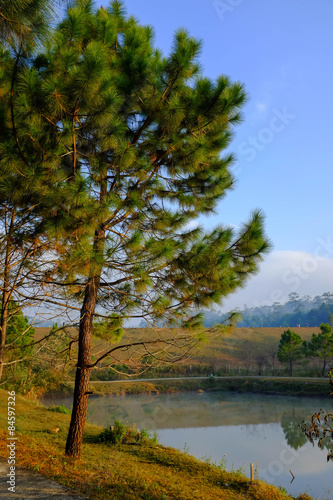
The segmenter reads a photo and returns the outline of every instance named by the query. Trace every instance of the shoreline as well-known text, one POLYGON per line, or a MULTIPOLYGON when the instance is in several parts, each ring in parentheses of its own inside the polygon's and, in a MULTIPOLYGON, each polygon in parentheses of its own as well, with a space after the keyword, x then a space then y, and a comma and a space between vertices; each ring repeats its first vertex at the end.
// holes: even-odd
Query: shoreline
MULTIPOLYGON (((246 392, 267 394, 272 395, 284 395, 308 397, 331 397, 329 379, 325 378, 321 379, 317 378, 252 376, 231 376, 221 377, 209 376, 211 377, 169 378, 125 380, 105 381, 91 381, 89 387, 92 396, 144 394, 174 393, 181 392, 203 392, 230 391, 240 393, 246 393, 246 392)), ((73 392, 74 381, 60 390, 47 391, 36 396, 40 397, 58 397, 62 395, 71 395, 73 392)))

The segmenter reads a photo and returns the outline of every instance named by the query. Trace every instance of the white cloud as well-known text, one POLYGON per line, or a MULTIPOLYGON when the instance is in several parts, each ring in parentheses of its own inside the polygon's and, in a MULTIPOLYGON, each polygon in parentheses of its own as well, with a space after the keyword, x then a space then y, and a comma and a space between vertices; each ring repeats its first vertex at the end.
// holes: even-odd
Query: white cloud
POLYGON ((258 113, 265 113, 267 111, 268 105, 264 102, 257 101, 255 104, 255 107, 258 113))
POLYGON ((290 74, 290 66, 286 64, 277 69, 274 79, 267 80, 263 81, 258 89, 256 96, 254 96, 254 101, 250 113, 247 118, 252 124, 252 126, 256 126, 263 121, 277 104, 277 96, 283 91, 290 81, 289 72, 290 74))
POLYGON ((253 307, 265 305, 271 305, 275 302, 285 303, 288 299, 288 295, 292 292, 296 292, 300 295, 308 295, 312 296, 319 295, 327 291, 333 291, 333 260, 329 257, 321 257, 306 252, 288 251, 276 251, 269 255, 261 265, 260 272, 249 280, 246 287, 228 298, 223 305, 223 309, 226 310, 237 307, 242 309, 245 303, 248 307, 253 307))

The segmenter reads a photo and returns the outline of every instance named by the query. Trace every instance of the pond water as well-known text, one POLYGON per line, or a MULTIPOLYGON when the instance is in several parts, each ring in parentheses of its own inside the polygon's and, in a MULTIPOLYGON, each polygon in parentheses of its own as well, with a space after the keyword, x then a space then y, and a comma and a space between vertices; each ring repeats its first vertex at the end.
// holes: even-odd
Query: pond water
MULTIPOLYGON (((300 430, 299 424, 321 408, 333 412, 333 400, 327 399, 215 392, 213 393, 188 393, 124 396, 90 397, 88 409, 88 422, 104 426, 110 425, 117 419, 124 423, 136 423, 139 429, 146 428, 157 432, 159 443, 174 447, 202 459, 217 463, 226 463, 226 470, 241 469, 249 476, 251 462, 255 464, 259 478, 287 489, 288 493, 295 495, 305 492, 319 500, 333 499, 333 462, 326 462, 327 450, 310 444, 300 430), (291 470, 295 477, 292 482, 291 470)), ((62 404, 70 408, 72 404, 72 397, 40 401, 45 405, 62 404)))

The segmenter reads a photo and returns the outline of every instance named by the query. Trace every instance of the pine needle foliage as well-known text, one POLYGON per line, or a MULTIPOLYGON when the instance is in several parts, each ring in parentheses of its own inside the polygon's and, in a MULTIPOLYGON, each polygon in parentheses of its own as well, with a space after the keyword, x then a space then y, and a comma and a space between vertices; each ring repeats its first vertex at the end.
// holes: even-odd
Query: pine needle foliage
POLYGON ((243 86, 223 76, 214 82, 202 76, 198 62, 201 44, 181 30, 176 33, 171 55, 166 59, 152 45, 153 33, 150 28, 141 26, 132 18, 126 18, 122 3, 113 2, 108 9, 93 11, 91 2, 80 2, 69 9, 47 50, 35 60, 35 65, 26 69, 21 76, 19 84, 23 99, 18 102, 18 114, 25 114, 34 124, 40 152, 45 151, 44 164, 66 177, 67 182, 55 207, 57 214, 52 221, 53 234, 63 231, 68 235, 71 251, 62 262, 70 281, 76 275, 76 284, 85 289, 88 278, 95 275, 103 277, 98 299, 100 305, 123 316, 144 315, 152 321, 155 315, 173 316, 174 311, 182 315, 194 304, 198 307, 220 302, 225 296, 244 283, 249 274, 256 271, 257 264, 269 246, 263 232, 263 215, 256 211, 238 234, 230 227, 218 227, 210 234, 203 234, 201 229, 189 230, 186 225, 201 214, 213 213, 217 203, 234 184, 230 170, 234 156, 220 154, 230 144, 234 127, 241 119, 240 111, 246 99, 243 86))
POLYGON ((244 285, 248 277, 257 271, 259 263, 271 246, 264 233, 262 212, 255 211, 239 232, 228 226, 219 226, 209 233, 199 227, 191 228, 196 217, 214 213, 218 203, 234 185, 231 167, 234 161, 233 155, 225 152, 232 140, 234 128, 242 119, 241 110, 247 99, 243 85, 223 75, 214 81, 203 76, 199 62, 201 43, 184 30, 176 31, 170 55, 166 57, 154 47, 154 33, 150 27, 140 26, 134 18, 127 16, 122 2, 112 1, 108 7, 95 10, 90 0, 78 0, 69 5, 65 16, 40 54, 25 61, 19 60, 2 48, 1 58, 4 62, 0 76, 5 105, 0 108, 8 126, 4 132, 2 148, 12 166, 33 180, 36 175, 44 180, 45 192, 40 196, 44 230, 50 239, 59 242, 58 255, 53 267, 48 266, 48 279, 56 283, 69 304, 80 304, 79 355, 74 407, 67 454, 79 456, 77 421, 87 400, 87 384, 92 366, 90 349, 93 318, 102 315, 119 333, 124 319, 144 317, 151 324, 162 319, 165 325, 197 326, 200 321, 199 308, 221 303, 223 298, 244 285))
POLYGON ((0 3, 0 40, 8 46, 22 50, 29 51, 41 43, 50 34, 50 25, 54 20, 61 1, 57 2, 49 0, 2 0, 0 3))
POLYGON ((296 362, 301 360, 305 355, 305 348, 304 344, 300 335, 293 331, 289 329, 282 333, 279 343, 277 355, 278 359, 281 363, 285 363, 289 365, 289 376, 293 376, 293 367, 296 362))
POLYGON ((309 342, 305 342, 306 355, 312 357, 318 357, 323 361, 322 370, 322 377, 326 376, 325 375, 326 366, 333 360, 333 336, 332 327, 328 324, 321 323, 320 328, 321 332, 316 335, 314 332, 311 339, 309 342))
POLYGON ((35 330, 30 326, 28 318, 23 313, 14 301, 11 301, 9 305, 9 314, 7 332, 7 345, 10 346, 8 359, 9 361, 18 359, 18 357, 26 358, 33 355, 33 349, 32 345, 34 340, 34 334, 35 330))

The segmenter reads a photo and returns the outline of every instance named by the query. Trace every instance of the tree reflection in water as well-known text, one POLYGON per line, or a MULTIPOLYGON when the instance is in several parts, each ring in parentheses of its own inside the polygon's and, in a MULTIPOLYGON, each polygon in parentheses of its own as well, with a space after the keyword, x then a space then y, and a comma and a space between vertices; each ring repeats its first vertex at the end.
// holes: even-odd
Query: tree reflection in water
POLYGON ((283 430, 287 444, 291 447, 296 450, 300 448, 306 444, 307 440, 306 436, 303 433, 301 429, 300 424, 302 417, 296 416, 294 408, 292 413, 286 412, 283 413, 281 419, 281 426, 283 430))

